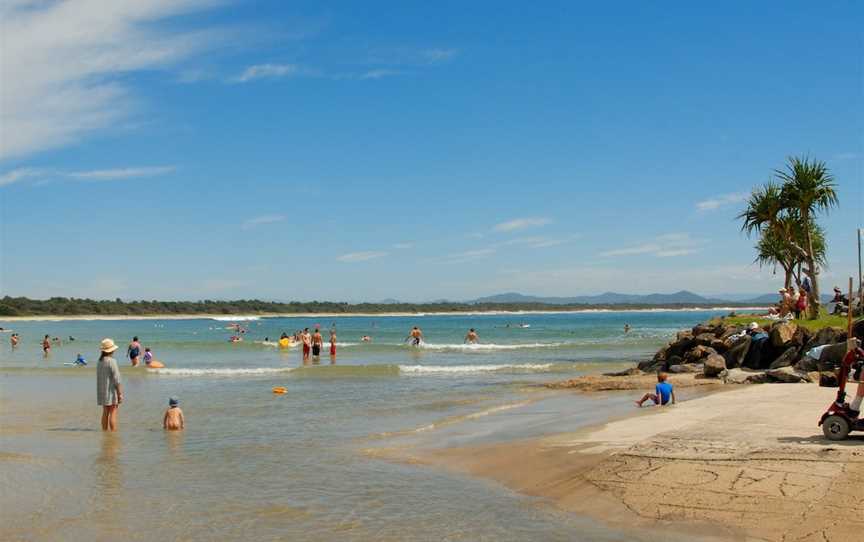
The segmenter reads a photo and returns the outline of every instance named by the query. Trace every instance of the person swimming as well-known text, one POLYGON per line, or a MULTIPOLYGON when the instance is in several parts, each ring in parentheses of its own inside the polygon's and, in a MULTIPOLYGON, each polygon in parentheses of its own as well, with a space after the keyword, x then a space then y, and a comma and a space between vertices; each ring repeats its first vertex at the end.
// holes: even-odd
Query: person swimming
POLYGON ((463 341, 467 344, 477 344, 479 340, 478 335, 474 328, 470 328, 463 341))

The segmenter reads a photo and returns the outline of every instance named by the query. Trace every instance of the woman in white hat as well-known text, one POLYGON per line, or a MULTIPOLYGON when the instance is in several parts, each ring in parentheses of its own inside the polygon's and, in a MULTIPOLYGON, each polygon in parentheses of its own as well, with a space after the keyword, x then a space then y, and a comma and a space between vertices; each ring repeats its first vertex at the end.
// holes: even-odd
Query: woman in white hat
POLYGON ((120 373, 116 360, 111 356, 118 348, 112 339, 106 338, 101 341, 100 348, 101 352, 97 366, 97 402, 103 409, 101 422, 103 431, 117 431, 117 412, 119 405, 123 400, 123 396, 120 373))

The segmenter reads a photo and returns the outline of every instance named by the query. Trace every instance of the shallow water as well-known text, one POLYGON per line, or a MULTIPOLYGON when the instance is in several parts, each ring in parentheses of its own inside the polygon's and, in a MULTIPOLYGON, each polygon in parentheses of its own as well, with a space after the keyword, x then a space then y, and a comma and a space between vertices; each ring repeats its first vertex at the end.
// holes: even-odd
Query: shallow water
POLYGON ((627 410, 631 396, 620 394, 593 396, 545 392, 533 384, 616 367, 649 354, 677 330, 717 313, 660 312, 492 316, 431 316, 407 318, 269 319, 251 321, 243 343, 229 344, 226 323, 213 320, 165 321, 92 321, 0 323, 21 333, 23 344, 12 353, 7 342, 0 351, 0 538, 45 540, 160 539, 475 540, 641 540, 635 533, 618 533, 484 481, 420 466, 381 461, 363 453, 367 448, 410 445, 445 446, 563 432, 627 410), (168 371, 133 369, 121 361, 127 401, 121 406, 119 434, 99 433, 93 369, 97 341, 108 335, 123 346, 134 333, 167 365, 168 371), (303 366, 297 349, 284 351, 256 342, 318 323, 326 330, 335 324, 340 344, 335 366, 327 355, 318 365, 303 366), (181 434, 165 434, 160 428, 161 416, 169 395, 179 396, 189 427, 181 434), (401 343, 412 324, 423 327, 428 347, 416 349, 401 343), (44 333, 68 339, 44 359, 38 343, 44 333), (460 341, 468 327, 478 328, 483 346, 466 348, 460 341), (90 361, 88 368, 66 366, 80 350, 90 361), (274 385, 288 387, 286 395, 271 394, 274 385), (371 345, 358 342, 364 333, 374 337, 371 345), (507 323, 530 323, 530 328, 506 327, 507 323), (622 332, 625 321, 634 327, 629 335, 622 332))

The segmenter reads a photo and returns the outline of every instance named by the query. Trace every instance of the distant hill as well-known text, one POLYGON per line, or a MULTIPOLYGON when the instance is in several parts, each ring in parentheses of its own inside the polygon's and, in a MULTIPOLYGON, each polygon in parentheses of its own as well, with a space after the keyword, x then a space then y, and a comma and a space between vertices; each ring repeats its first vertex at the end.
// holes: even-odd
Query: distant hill
MULTIPOLYGON (((525 304, 566 305, 656 305, 660 306, 681 305, 695 306, 702 305, 717 305, 728 304, 740 306, 766 306, 777 303, 778 294, 774 293, 758 295, 750 294, 728 294, 730 295, 717 294, 710 297, 702 296, 686 290, 677 292, 665 294, 660 293, 646 294, 625 294, 613 292, 607 292, 596 295, 565 297, 554 297, 533 296, 512 292, 478 298, 470 302, 479 304, 490 303, 525 304)), ((822 295, 822 303, 827 304, 832 299, 832 295, 822 295)))
POLYGON ((727 300, 707 298, 685 290, 667 294, 658 293, 641 295, 637 294, 625 294, 613 292, 606 292, 598 295, 565 297, 550 297, 530 296, 512 292, 479 298, 472 302, 477 303, 536 303, 556 305, 569 305, 574 304, 597 305, 690 305, 708 304, 713 305, 729 302, 727 300))

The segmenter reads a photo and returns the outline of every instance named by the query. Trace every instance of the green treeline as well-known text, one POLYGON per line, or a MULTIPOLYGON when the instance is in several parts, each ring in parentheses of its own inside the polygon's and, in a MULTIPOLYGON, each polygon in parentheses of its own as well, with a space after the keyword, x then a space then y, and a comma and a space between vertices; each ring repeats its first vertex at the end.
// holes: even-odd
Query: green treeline
MULTIPOLYGON (((66 316, 115 315, 178 315, 211 314, 234 315, 320 313, 385 313, 396 312, 415 313, 422 312, 439 313, 473 311, 559 311, 589 309, 622 309, 657 308, 657 305, 597 305, 575 304, 566 305, 535 303, 476 303, 454 302, 420 303, 367 303, 323 302, 319 301, 286 303, 256 300, 210 301, 148 301, 96 300, 90 299, 55 297, 43 300, 7 296, 0 299, 0 316, 66 316)), ((688 308, 694 305, 672 304, 664 308, 688 308)), ((725 302, 724 306, 735 306, 725 302)))

